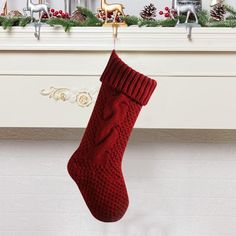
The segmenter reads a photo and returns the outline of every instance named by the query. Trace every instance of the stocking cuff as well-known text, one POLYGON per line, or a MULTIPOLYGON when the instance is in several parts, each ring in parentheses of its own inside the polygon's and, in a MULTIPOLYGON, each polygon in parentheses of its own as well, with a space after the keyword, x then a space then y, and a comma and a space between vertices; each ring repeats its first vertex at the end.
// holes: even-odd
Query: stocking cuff
POLYGON ((107 83, 119 91, 125 94, 137 102, 141 105, 146 105, 148 102, 157 84, 155 80, 151 79, 144 75, 134 70, 122 61, 118 56, 114 50, 113 50, 107 65, 101 77, 100 81, 107 83))

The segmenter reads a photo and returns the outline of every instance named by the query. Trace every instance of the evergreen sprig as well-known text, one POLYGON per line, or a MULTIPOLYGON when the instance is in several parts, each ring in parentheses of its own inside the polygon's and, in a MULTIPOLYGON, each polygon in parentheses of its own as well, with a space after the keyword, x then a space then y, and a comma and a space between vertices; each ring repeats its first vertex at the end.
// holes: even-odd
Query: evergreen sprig
POLYGON ((69 31, 71 27, 84 27, 97 26, 101 26, 102 24, 102 22, 89 10, 85 8, 81 7, 77 7, 77 11, 78 9, 86 18, 86 20, 84 21, 79 21, 70 19, 56 18, 50 18, 45 20, 45 23, 49 24, 51 26, 60 25, 64 27, 65 32, 69 31))
POLYGON ((121 21, 127 22, 125 23, 129 26, 134 25, 138 25, 140 20, 137 16, 127 16, 129 15, 125 16, 121 18, 123 20, 121 21))
POLYGON ((236 15, 236 11, 232 6, 228 5, 224 5, 225 7, 226 12, 230 13, 232 15, 236 15))
POLYGON ((73 24, 73 21, 65 19, 59 18, 51 18, 46 20, 45 19, 45 23, 53 27, 59 25, 63 26, 66 33, 71 27, 72 27, 76 26, 74 22, 73 24))
POLYGON ((228 27, 235 28, 236 26, 236 20, 227 20, 223 21, 218 21, 220 22, 215 21, 208 24, 207 27, 228 27))
POLYGON ((227 17, 226 16, 226 20, 236 20, 236 15, 231 15, 227 17))
POLYGON ((176 24, 177 20, 170 19, 160 20, 153 20, 153 21, 141 19, 139 22, 139 26, 142 27, 142 26, 151 27, 174 27, 176 24))
POLYGON ((95 16, 93 12, 86 8, 81 7, 77 7, 77 11, 78 9, 81 13, 82 14, 86 17, 86 20, 83 22, 81 22, 81 26, 101 26, 102 24, 102 22, 95 16))
POLYGON ((6 18, 2 21, 1 25, 2 25, 4 29, 10 29, 14 26, 18 26, 21 18, 19 17, 4 17, 6 18))
POLYGON ((20 26, 24 27, 31 22, 31 17, 27 16, 25 17, 21 17, 21 18, 19 22, 19 26, 20 26))
POLYGON ((236 20, 236 11, 232 6, 226 5, 225 4, 225 8, 226 12, 230 14, 230 15, 226 17, 226 20, 231 20, 229 21, 233 20, 236 20))
POLYGON ((1 16, 0 16, 0 26, 2 26, 3 21, 4 23, 5 17, 1 16))
POLYGON ((207 26, 208 22, 210 17, 207 11, 205 10, 201 10, 203 11, 199 11, 197 14, 199 22, 199 23, 202 27, 207 26))
POLYGON ((30 23, 31 19, 30 17, 23 17, 20 16, 16 17, 0 17, 0 26, 1 26, 5 29, 10 29, 14 26, 20 26, 24 27, 28 24, 30 23))

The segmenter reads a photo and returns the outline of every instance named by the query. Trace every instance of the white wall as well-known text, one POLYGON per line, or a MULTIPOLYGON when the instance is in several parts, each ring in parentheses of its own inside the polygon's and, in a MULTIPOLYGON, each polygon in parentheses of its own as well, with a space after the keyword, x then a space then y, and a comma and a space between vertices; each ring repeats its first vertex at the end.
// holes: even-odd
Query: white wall
MULTIPOLYGON (((96 221, 89 212, 76 186, 67 173, 66 166, 68 159, 78 145, 79 141, 17 141, 0 139, 0 236, 235 236, 236 228, 236 143, 215 142, 211 143, 203 143, 181 141, 176 133, 176 141, 165 139, 142 141, 134 140, 130 143, 125 153, 123 167, 130 198, 130 205, 127 213, 121 221, 113 224, 106 224, 96 221)), ((148 1, 136 1, 133 8, 133 1, 124 1, 128 14, 136 14, 148 1)), ((23 1, 10 0, 12 9, 24 7, 23 1)), ((161 9, 166 5, 166 1, 158 1, 156 5, 161 9)), ((59 8, 63 8, 63 1, 55 1, 59 8)), ((204 1, 204 6, 208 6, 208 2, 204 1)))
MULTIPOLYGON (((171 6, 172 1, 171 0, 165 1, 161 1, 153 0, 155 1, 145 0, 138 0, 134 1, 126 0, 111 0, 107 2, 119 2, 124 4, 126 8, 125 10, 126 14, 134 15, 132 14, 138 15, 141 9, 146 5, 150 3, 154 3, 158 9, 158 11, 163 9, 166 6, 171 6)), ((21 9, 26 6, 26 0, 20 1, 12 0, 8 0, 10 9, 21 9)), ((56 1, 51 0, 49 1, 53 4, 51 5, 57 9, 64 9, 64 0, 56 1)), ((203 0, 203 8, 205 9, 209 9, 209 6, 211 1, 209 0, 203 0)), ((236 1, 234 0, 226 0, 227 3, 232 5, 236 7, 236 1)), ((100 3, 100 0, 91 0, 91 1, 96 3, 98 7, 100 3)), ((33 0, 34 3, 38 2, 35 0, 33 0)))
MULTIPOLYGON (((121 221, 113 224, 100 223, 91 216, 76 186, 67 173, 66 166, 68 159, 77 146, 79 141, 22 141, 0 140, 0 236, 7 236, 235 236, 236 228, 236 143, 189 143, 165 139, 165 141, 153 141, 141 142, 133 138, 126 151, 123 165, 130 198, 130 205, 127 213, 121 221)), ((138 136, 143 136, 141 131, 138 136)))

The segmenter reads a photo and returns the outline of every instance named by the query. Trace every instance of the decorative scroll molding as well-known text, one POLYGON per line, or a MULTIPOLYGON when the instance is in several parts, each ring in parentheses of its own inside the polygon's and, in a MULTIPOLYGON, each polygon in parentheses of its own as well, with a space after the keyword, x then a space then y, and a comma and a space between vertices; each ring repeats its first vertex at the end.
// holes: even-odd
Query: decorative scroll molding
POLYGON ((72 103, 76 104, 81 107, 87 107, 94 103, 97 95, 98 93, 98 89, 96 89, 88 91, 87 89, 83 89, 80 91, 76 90, 72 90, 68 88, 56 88, 52 86, 48 89, 42 89, 40 93, 40 94, 44 96, 48 96, 50 99, 54 99, 55 101, 59 101, 72 103))

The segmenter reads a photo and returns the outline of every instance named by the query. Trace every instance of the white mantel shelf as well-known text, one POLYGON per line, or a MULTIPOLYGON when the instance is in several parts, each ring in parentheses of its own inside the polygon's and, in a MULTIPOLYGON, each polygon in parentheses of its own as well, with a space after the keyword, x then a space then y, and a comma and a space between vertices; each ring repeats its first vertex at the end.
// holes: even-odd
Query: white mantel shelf
MULTIPOLYGON (((149 103, 141 113, 135 126, 136 128, 153 129, 199 129, 236 130, 236 30, 232 28, 193 28, 192 41, 187 40, 186 28, 148 28, 128 27, 119 29, 116 47, 119 56, 129 65, 136 70, 157 80, 158 86, 149 103)), ((6 31, 0 28, 0 105, 1 109, 0 122, 0 127, 23 128, 85 128, 90 117, 99 88, 101 84, 99 79, 107 63, 113 45, 112 28, 95 27, 83 28, 73 28, 67 34, 62 27, 53 28, 44 26, 41 32, 41 39, 37 40, 34 36, 34 28, 30 27, 23 28, 15 27, 10 31, 6 31), (84 99, 84 94, 89 94, 88 104, 84 99), (51 87, 56 88, 51 90, 51 94, 45 94, 51 87)))
MULTIPOLYGON (((227 51, 229 52, 236 51, 236 28, 193 28, 192 35, 192 41, 187 40, 186 28, 144 27, 134 27, 119 28, 118 34, 117 49, 124 51, 207 51, 227 51)), ((64 32, 64 29, 60 26, 56 27, 42 26, 41 31, 41 39, 37 40, 34 36, 34 27, 26 26, 25 28, 19 27, 14 27, 10 30, 4 30, 1 26, 0 31, 0 50, 42 50, 59 51, 63 50, 84 51, 110 51, 113 47, 112 28, 106 27, 75 27, 71 28, 70 32, 64 32)))

